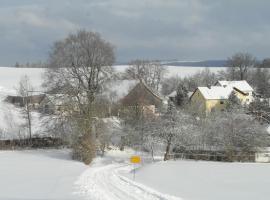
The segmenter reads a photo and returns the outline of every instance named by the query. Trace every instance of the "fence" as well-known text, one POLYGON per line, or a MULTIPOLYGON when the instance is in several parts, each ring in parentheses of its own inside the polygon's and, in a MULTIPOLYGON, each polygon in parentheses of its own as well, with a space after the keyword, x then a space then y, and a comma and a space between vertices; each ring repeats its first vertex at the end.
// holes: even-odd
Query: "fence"
POLYGON ((4 140, 0 140, 0 150, 9 149, 26 148, 24 147, 35 148, 42 148, 53 147, 57 147, 63 145, 63 141, 59 138, 47 137, 36 137, 31 139, 22 139, 4 140))
POLYGON ((170 159, 177 160, 181 159, 190 160, 198 160, 213 161, 232 162, 256 162, 255 153, 251 152, 252 153, 238 154, 234 154, 218 153, 212 152, 204 153, 200 153, 190 152, 188 153, 178 153, 170 154, 168 158, 170 159))

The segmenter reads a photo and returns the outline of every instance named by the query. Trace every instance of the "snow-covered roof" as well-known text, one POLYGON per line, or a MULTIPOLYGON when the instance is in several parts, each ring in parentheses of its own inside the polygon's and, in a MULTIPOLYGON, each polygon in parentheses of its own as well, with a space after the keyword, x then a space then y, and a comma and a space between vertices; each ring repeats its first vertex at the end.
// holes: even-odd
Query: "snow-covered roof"
POLYGON ((212 86, 210 87, 198 87, 198 89, 204 97, 206 99, 228 99, 230 95, 233 90, 234 89, 230 87, 216 86, 212 86))
POLYGON ((171 98, 176 97, 177 93, 177 91, 175 91, 171 92, 168 96, 169 97, 173 97, 171 98))
POLYGON ((218 84, 221 86, 226 86, 226 87, 228 86, 233 88, 237 88, 239 90, 243 92, 252 92, 253 90, 253 89, 248 83, 246 80, 242 80, 238 81, 218 81, 218 84))

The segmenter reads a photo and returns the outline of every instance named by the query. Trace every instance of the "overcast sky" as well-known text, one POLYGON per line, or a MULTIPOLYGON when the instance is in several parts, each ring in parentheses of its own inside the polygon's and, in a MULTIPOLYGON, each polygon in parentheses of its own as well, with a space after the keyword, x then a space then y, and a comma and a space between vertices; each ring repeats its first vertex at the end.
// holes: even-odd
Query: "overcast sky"
POLYGON ((240 51, 249 52, 260 58, 270 56, 270 0, 264 0, 0 0, 0 65, 14 65, 16 61, 23 62, 30 62, 47 59, 48 53, 54 41, 65 38, 71 32, 82 29, 100 32, 103 37, 115 46, 117 61, 127 61, 138 58, 153 59, 169 59, 192 60, 217 59, 225 59, 232 54, 240 51))

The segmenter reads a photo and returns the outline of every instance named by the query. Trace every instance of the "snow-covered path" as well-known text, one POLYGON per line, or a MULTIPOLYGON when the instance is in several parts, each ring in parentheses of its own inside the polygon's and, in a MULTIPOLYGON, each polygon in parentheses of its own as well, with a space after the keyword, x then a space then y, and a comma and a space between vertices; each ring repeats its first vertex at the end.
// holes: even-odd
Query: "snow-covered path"
POLYGON ((123 161, 119 160, 110 162, 109 164, 107 159, 101 159, 96 162, 87 170, 82 174, 80 178, 77 182, 78 190, 80 194, 86 197, 90 200, 180 200, 180 198, 175 197, 159 193, 159 192, 147 187, 132 180, 131 181, 132 175, 131 170, 133 169, 132 166, 123 161), (127 178, 124 174, 125 174, 131 177, 127 178))

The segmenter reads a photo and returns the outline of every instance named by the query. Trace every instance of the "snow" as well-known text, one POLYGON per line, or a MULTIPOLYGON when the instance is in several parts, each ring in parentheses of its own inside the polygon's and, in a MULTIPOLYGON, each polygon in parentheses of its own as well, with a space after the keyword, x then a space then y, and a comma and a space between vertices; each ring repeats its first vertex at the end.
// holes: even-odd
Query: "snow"
POLYGON ((252 92, 253 90, 253 88, 246 82, 248 81, 242 80, 240 81, 219 81, 217 82, 221 85, 220 86, 232 87, 232 88, 234 87, 242 91, 243 92, 252 92))
POLYGON ((230 87, 216 86, 211 86, 210 88, 206 87, 198 87, 198 90, 201 92, 205 99, 228 99, 230 95, 233 90, 234 89, 230 87))
POLYGON ((35 90, 39 90, 41 89, 42 79, 42 74, 44 71, 44 69, 42 68, 23 68, 5 67, 0 67, 0 92, 3 92, 3 90, 7 93, 17 94, 15 89, 17 86, 21 78, 22 77, 26 75, 29 77, 31 83, 34 87, 35 90))
POLYGON ((230 199, 241 200, 268 199, 270 194, 269 186, 270 184, 270 164, 248 163, 227 163, 215 162, 193 161, 170 161, 166 162, 160 162, 142 167, 138 172, 135 180, 142 184, 149 186, 162 193, 166 193, 189 200, 226 200, 230 199))
POLYGON ((61 199, 69 200, 73 199, 80 200, 86 199, 97 200, 210 200, 226 200, 231 199, 242 200, 267 199, 270 194, 269 186, 270 182, 270 164, 246 163, 231 163, 196 161, 162 161, 154 163, 149 163, 147 155, 129 150, 124 151, 112 150, 106 153, 104 157, 97 157, 89 167, 80 162, 74 161, 70 159, 70 151, 66 149, 60 150, 36 150, 14 151, 0 151, 0 158, 1 162, 0 169, 0 200, 13 199, 44 199, 48 200, 61 199), (131 155, 141 155, 143 159, 142 164, 135 166, 136 170, 135 181, 133 177, 134 166, 128 162, 131 155))
POLYGON ((177 91, 175 91, 171 92, 168 96, 169 97, 176 97, 177 93, 177 91))
POLYGON ((65 149, 61 150, 43 150, 11 151, 0 151, 0 158, 1 162, 0 167, 0 200, 13 200, 18 199, 25 200, 36 199, 53 200, 57 199, 70 200, 72 199, 77 200, 83 199, 84 198, 76 194, 76 188, 74 184, 75 180, 88 168, 84 164, 70 159, 69 151, 65 149))
POLYGON ((135 152, 129 151, 131 152, 110 151, 104 158, 98 158, 91 164, 90 168, 83 173, 76 183, 79 193, 86 198, 93 200, 162 200, 179 200, 181 199, 170 195, 163 194, 144 185, 136 182, 130 179, 133 176, 131 172, 133 167, 129 162, 129 157, 135 152))
MULTIPOLYGON (((27 138, 29 137, 27 127, 25 127, 26 122, 27 122, 25 117, 22 113, 22 112, 21 108, 19 108, 13 105, 2 100, 0 100, 0 111, 1 109, 0 116, 0 140, 15 139, 20 139, 27 138)), ((46 116, 41 117, 41 114, 35 111, 31 112, 32 122, 32 136, 37 136, 44 135, 49 136, 45 131, 44 123, 47 118, 46 116)))
MULTIPOLYGON (((205 69, 206 67, 193 67, 187 66, 188 67, 182 66, 165 66, 168 71, 166 75, 166 77, 178 76, 179 77, 185 77, 190 76, 196 73, 205 69)), ((212 72, 216 73, 222 70, 224 70, 227 68, 225 67, 207 67, 208 69, 212 72)))
MULTIPOLYGON (((139 82, 135 80, 116 80, 109 84, 109 90, 112 95, 114 93, 116 95, 114 100, 117 101, 121 99, 128 94, 128 92, 139 82)), ((110 95, 109 93, 108 95, 110 95)))
MULTIPOLYGON (((174 66, 167 65, 163 66, 167 69, 166 77, 170 77, 174 76, 183 77, 190 76, 198 72, 207 68, 212 72, 216 73, 222 70, 224 70, 227 68, 225 67, 201 67, 183 66, 174 66)), ((123 72, 130 66, 128 65, 117 65, 113 67, 119 72, 123 72)))

